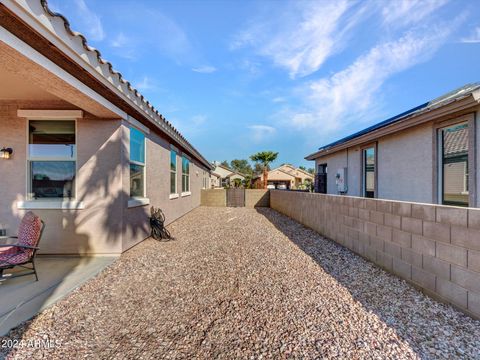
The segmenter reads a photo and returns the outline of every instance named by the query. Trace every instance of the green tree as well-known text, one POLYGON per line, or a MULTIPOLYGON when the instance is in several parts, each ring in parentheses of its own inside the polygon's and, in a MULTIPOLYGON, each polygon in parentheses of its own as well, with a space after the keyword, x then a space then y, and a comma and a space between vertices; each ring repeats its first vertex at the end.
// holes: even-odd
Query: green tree
POLYGON ((254 172, 250 164, 247 160, 243 159, 235 159, 230 162, 230 165, 231 169, 235 170, 235 171, 245 175, 250 175, 254 172))
MULTIPOLYGON (((263 170, 263 165, 259 163, 255 163, 254 167, 253 172, 255 175, 259 175, 262 174, 263 170)), ((267 171, 270 171, 271 169, 271 167, 269 166, 267 166, 267 171)))
POLYGON ((275 161, 278 155, 278 152, 266 151, 262 151, 264 152, 259 152, 250 156, 250 159, 255 162, 260 164, 262 166, 263 172, 263 186, 265 190, 267 188, 268 174, 268 169, 271 162, 275 161))
POLYGON ((304 166, 299 166, 299 170, 300 169, 304 171, 307 171, 307 168, 304 166))
POLYGON ((225 160, 220 163, 220 164, 225 167, 230 168, 229 164, 227 160, 225 160))
POLYGON ((307 172, 308 172, 313 175, 315 173, 315 169, 313 168, 308 168, 307 172))

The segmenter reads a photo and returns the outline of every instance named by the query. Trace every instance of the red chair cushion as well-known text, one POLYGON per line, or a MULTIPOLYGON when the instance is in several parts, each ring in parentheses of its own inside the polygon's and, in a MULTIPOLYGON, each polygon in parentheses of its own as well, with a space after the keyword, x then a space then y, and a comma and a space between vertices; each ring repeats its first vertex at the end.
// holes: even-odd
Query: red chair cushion
MULTIPOLYGON (((23 245, 36 247, 39 241, 42 224, 40 218, 33 213, 34 212, 28 211, 24 216, 19 226, 18 235, 18 244, 23 245)), ((25 251, 26 253, 31 254, 33 250, 30 249, 25 251)))
POLYGON ((30 258, 30 254, 26 252, 20 252, 17 254, 0 254, 0 266, 13 265, 17 264, 21 264, 25 262, 30 258))
POLYGON ((13 246, 8 246, 10 247, 1 247, 0 250, 0 256, 5 255, 18 253, 18 248, 13 246))

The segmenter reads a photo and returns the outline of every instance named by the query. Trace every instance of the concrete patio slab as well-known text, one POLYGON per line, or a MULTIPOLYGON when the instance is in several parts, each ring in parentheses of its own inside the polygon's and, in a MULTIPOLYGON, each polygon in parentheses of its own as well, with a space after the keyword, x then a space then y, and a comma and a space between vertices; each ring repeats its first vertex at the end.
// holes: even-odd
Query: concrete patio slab
POLYGON ((69 257, 47 256, 38 256, 36 261, 39 281, 35 281, 34 275, 0 281, 0 336, 5 335, 11 329, 31 318, 63 297, 93 277, 106 267, 115 261, 116 257, 69 257))

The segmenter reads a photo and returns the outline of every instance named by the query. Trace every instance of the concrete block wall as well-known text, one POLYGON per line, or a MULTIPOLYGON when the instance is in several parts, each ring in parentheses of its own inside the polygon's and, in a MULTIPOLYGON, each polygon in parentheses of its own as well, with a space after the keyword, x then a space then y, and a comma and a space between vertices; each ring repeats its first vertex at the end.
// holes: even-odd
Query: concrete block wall
MULTIPOLYGON (((269 190, 259 189, 245 189, 245 207, 251 207, 249 208, 260 207, 270 207, 270 195, 269 190)), ((205 206, 226 207, 226 189, 203 189, 201 192, 201 205, 205 206)))
POLYGON ((353 197, 272 190, 270 196, 270 206, 280 212, 357 253, 385 269, 404 279, 434 298, 449 303, 476 318, 480 318, 480 209, 456 207, 353 197))
POLYGON ((226 207, 226 190, 224 189, 202 189, 201 192, 201 206, 224 207, 226 207))
POLYGON ((245 206, 250 208, 259 207, 269 207, 270 205, 270 195, 269 190, 263 189, 246 189, 245 194, 245 206))

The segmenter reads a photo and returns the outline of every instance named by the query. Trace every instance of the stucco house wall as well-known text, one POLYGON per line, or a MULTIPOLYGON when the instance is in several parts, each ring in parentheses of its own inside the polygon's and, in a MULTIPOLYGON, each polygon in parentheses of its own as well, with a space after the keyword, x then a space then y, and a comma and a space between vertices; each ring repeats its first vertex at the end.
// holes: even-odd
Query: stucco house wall
MULTIPOLYGON (((347 167, 347 178, 348 190, 346 195, 353 196, 362 196, 362 149, 376 143, 377 198, 426 203, 436 203, 438 187, 436 182, 437 162, 436 136, 437 128, 443 126, 442 124, 452 124, 458 119, 463 119, 463 113, 440 121, 434 120, 387 135, 368 142, 363 145, 357 145, 315 158, 315 168, 317 172, 319 164, 327 164, 327 194, 338 194, 335 182, 335 176, 338 168, 347 167)), ((475 157, 476 169, 469 171, 476 174, 476 189, 480 189, 480 133, 479 115, 480 107, 476 107, 473 113, 475 120, 475 136, 476 140, 475 157)), ((480 207, 480 198, 477 194, 475 204, 469 205, 480 207)))
POLYGON ((378 198, 407 201, 428 203, 433 201, 433 197, 432 176, 434 167, 432 154, 433 148, 433 128, 431 123, 415 127, 381 139, 378 142, 377 149, 377 164, 378 198))
MULTIPOLYGON (((76 199, 84 204, 84 209, 33 209, 47 224, 42 240, 40 253, 60 254, 97 253, 109 254, 121 252, 122 244, 121 228, 122 210, 122 202, 120 198, 122 169, 120 120, 108 120, 83 118, 77 120, 77 156, 76 199)), ((6 225, 9 235, 15 234, 20 220, 29 209, 23 209, 19 204, 26 200, 27 184, 27 120, 17 116, 17 108, 28 106, 58 108, 73 107, 67 104, 51 103, 36 104, 21 102, 12 102, 2 101, 0 107, 0 143, 9 145, 15 150, 11 159, 0 161, 0 174, 2 174, 2 186, 0 186, 0 222, 6 225)))
MULTIPOLYGON (((170 179, 169 175, 170 165, 170 142, 151 131, 146 137, 146 197, 150 201, 149 205, 128 207, 129 193, 130 187, 128 169, 129 159, 128 146, 125 147, 128 156, 125 157, 126 164, 125 168, 127 172, 124 177, 127 181, 123 181, 123 201, 124 211, 123 215, 124 231, 123 252, 149 236, 150 228, 148 221, 151 206, 161 208, 165 215, 165 223, 168 224, 200 205, 200 196, 203 185, 202 180, 202 174, 206 169, 190 157, 190 194, 182 196, 182 171, 181 167, 182 159, 182 152, 177 152, 177 189, 178 197, 170 199, 170 179)), ((126 144, 129 144, 129 125, 124 121, 122 128, 126 144)))
POLYGON ((27 211, 32 210, 47 224, 40 245, 40 254, 119 254, 149 236, 149 206, 159 207, 165 212, 167 225, 200 204, 200 191, 211 168, 209 162, 118 72, 112 70, 112 65, 101 58, 97 51, 88 46, 84 37, 71 30, 66 19, 48 9, 46 1, 19 2, 7 0, 0 3, 1 18, 0 67, 0 114, 0 146, 13 148, 12 158, 0 160, 0 224, 6 227, 9 235, 14 235, 22 218, 27 211), (76 152, 75 193, 74 198, 27 199, 28 164, 27 159, 28 118, 34 119, 31 114, 45 120, 76 120, 76 152), (133 204, 130 197, 130 147, 129 136, 131 127, 135 127, 145 134, 146 162, 145 180, 146 198, 133 204), (177 169, 178 198, 170 197, 170 143, 178 149, 177 169), (190 159, 190 192, 181 194, 182 173, 181 156, 184 152, 190 159), (66 110, 60 116, 58 110, 66 110))
POLYGON ((338 169, 347 167, 347 194, 353 196, 360 196, 360 188, 361 176, 360 172, 361 162, 361 152, 358 147, 341 151, 316 159, 315 164, 318 171, 318 165, 323 164, 327 164, 327 193, 332 194, 337 194, 336 178, 335 177, 338 169))

